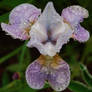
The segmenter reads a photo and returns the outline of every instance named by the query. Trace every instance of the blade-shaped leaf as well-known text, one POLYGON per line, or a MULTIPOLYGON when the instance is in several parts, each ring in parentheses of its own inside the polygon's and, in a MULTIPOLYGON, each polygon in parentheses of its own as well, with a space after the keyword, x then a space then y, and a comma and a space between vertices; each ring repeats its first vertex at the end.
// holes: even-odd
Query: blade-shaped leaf
POLYGON ((86 67, 87 66, 85 66, 82 64, 80 64, 80 67, 82 72, 82 76, 84 80, 88 85, 92 87, 92 76, 88 71, 86 67))
POLYGON ((20 49, 21 51, 22 46, 20 46, 20 47, 16 49, 10 53, 6 55, 5 56, 0 58, 0 64, 4 62, 18 53, 19 53, 20 49))
POLYGON ((92 92, 92 89, 88 88, 87 86, 82 83, 78 81, 71 81, 69 87, 68 87, 71 91, 76 92, 92 92))
POLYGON ((28 86, 25 81, 21 80, 16 80, 7 85, 1 88, 0 87, 0 92, 35 92, 37 91, 29 87, 28 86))
POLYGON ((26 67, 26 65, 24 64, 19 65, 21 64, 12 64, 14 65, 10 65, 5 69, 12 72, 18 72, 23 71, 26 67))
POLYGON ((25 42, 22 48, 19 60, 19 61, 20 66, 23 62, 25 57, 26 52, 27 54, 27 49, 28 49, 26 45, 28 41, 25 41, 25 42))

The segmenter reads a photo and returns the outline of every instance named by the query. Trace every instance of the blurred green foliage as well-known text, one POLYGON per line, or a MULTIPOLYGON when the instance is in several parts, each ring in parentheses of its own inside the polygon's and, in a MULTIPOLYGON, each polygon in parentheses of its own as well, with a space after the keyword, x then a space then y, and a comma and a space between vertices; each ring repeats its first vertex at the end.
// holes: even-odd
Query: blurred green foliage
MULTIPOLYGON (((91 65, 92 67, 92 36, 90 35, 91 36, 88 42, 84 44, 72 41, 63 47, 62 51, 60 52, 60 56, 62 56, 69 64, 71 68, 71 80, 72 80, 68 88, 73 92, 92 92, 92 76, 88 71, 87 66, 91 65)), ((25 75, 24 77, 26 68, 31 61, 32 63, 32 57, 30 53, 31 52, 30 49, 25 46, 26 42, 24 42, 24 44, 13 51, 2 57, 0 55, 0 64, 2 64, 6 62, 14 56, 16 56, 18 61, 16 62, 18 63, 11 64, 7 66, 3 74, 2 75, 2 80, 1 82, 2 84, 0 88, 0 92, 37 92, 37 90, 34 90, 28 87, 27 83, 26 85, 25 75), (20 75, 20 79, 11 81, 10 75, 7 73, 9 72, 13 73, 18 72, 20 75)), ((82 24, 85 28, 89 30, 89 31, 91 35, 92 25, 92 0, 1 0, 0 3, 0 23, 3 22, 7 22, 8 24, 8 19, 10 11, 16 6, 22 3, 29 3, 33 4, 42 9, 43 9, 48 1, 53 1, 57 12, 61 14, 62 9, 66 7, 71 5, 75 5, 75 4, 83 6, 83 7, 88 9, 89 13, 89 18, 85 20, 82 24)), ((45 85, 44 89, 45 88, 50 87, 47 85, 45 85)), ((92 74, 92 72, 90 69, 89 72, 90 70, 92 74)))

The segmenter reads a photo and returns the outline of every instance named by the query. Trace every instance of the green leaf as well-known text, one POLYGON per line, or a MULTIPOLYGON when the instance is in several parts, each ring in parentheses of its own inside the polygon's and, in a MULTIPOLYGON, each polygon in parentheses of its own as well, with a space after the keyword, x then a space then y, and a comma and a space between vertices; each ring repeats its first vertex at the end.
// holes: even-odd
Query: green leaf
POLYGON ((8 22, 9 18, 9 13, 7 13, 0 16, 0 23, 3 22, 8 22))
POLYGON ((1 88, 0 87, 0 92, 14 92, 14 89, 15 91, 17 87, 17 89, 21 87, 20 83, 21 85, 21 81, 20 80, 16 80, 7 85, 1 88))
POLYGON ((20 66, 23 62, 25 57, 24 57, 27 51, 27 46, 26 45, 28 41, 25 41, 25 42, 20 53, 22 53, 20 55, 19 62, 20 66))
POLYGON ((4 86, 8 84, 10 80, 9 76, 7 72, 4 72, 2 76, 2 86, 4 86))
POLYGON ((26 61, 25 64, 28 65, 32 59, 32 56, 31 58, 29 47, 26 52, 25 58, 26 57, 24 60, 26 61))
POLYGON ((92 45, 91 47, 92 41, 92 35, 86 44, 84 51, 82 56, 81 61, 83 63, 85 59, 88 55, 90 53, 92 53, 92 45))
POLYGON ((25 81, 21 80, 16 80, 7 85, 1 88, 0 87, 0 92, 35 92, 37 91, 29 87, 28 86, 25 81))
POLYGON ((73 79, 75 77, 79 76, 80 72, 80 66, 78 62, 79 61, 77 61, 75 56, 71 56, 70 62, 69 63, 71 70, 72 76, 71 74, 71 79, 73 79))
POLYGON ((0 64, 4 62, 15 55, 21 50, 22 46, 20 46, 20 47, 10 53, 5 56, 0 58, 0 64))
POLYGON ((70 83, 69 87, 68 87, 71 91, 76 92, 92 92, 92 89, 88 88, 87 86, 82 83, 78 81, 73 81, 73 79, 70 83))
POLYGON ((51 86, 46 82, 44 86, 44 88, 47 88, 51 86))
POLYGON ((17 91, 20 92, 35 92, 37 91, 27 86, 25 86, 25 87, 17 91))
POLYGON ((23 45, 13 51, 7 55, 3 57, 0 58, 0 64, 4 62, 8 59, 19 53, 22 49, 23 51, 21 55, 21 59, 20 59, 22 62, 22 57, 23 57, 26 49, 28 48, 26 46, 27 40, 23 45))
POLYGON ((18 72, 23 71, 26 67, 26 65, 24 64, 19 65, 21 64, 13 64, 11 65, 10 65, 5 69, 12 72, 18 72))
POLYGON ((82 76, 84 80, 88 85, 92 87, 92 76, 88 71, 86 67, 87 66, 85 66, 82 64, 80 64, 80 67, 82 72, 82 76))

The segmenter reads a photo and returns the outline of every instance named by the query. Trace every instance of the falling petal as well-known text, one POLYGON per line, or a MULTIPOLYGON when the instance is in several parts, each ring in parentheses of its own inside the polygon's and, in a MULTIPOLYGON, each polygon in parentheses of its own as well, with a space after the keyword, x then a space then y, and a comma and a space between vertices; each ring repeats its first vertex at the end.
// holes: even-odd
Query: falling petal
POLYGON ((40 57, 31 64, 29 65, 26 71, 26 78, 27 82, 31 88, 39 89, 43 88, 45 81, 49 81, 48 82, 53 89, 57 91, 61 91, 65 89, 69 84, 70 80, 70 74, 69 65, 57 55, 53 56, 55 57, 45 56, 41 55, 40 57))
POLYGON ((29 37, 29 32, 31 28, 31 25, 36 21, 38 17, 41 13, 41 10, 36 8, 36 7, 30 4, 22 4, 14 8, 11 12, 9 16, 9 24, 7 24, 1 23, 1 25, 2 29, 14 38, 16 39, 17 38, 23 40, 27 40, 29 37))
POLYGON ((9 35, 11 35, 14 39, 18 38, 22 40, 24 40, 28 39, 28 34, 26 34, 25 30, 18 27, 20 25, 10 25, 3 23, 1 23, 1 25, 2 29, 6 31, 8 34, 9 35), (24 34, 23 32, 24 30, 24 34))
POLYGON ((80 26, 80 22, 83 22, 83 18, 87 18, 89 16, 88 11, 84 8, 81 7, 77 5, 73 5, 75 6, 66 7, 68 8, 63 9, 61 17, 62 16, 64 19, 64 21, 68 21, 66 22, 70 23, 71 26, 74 31, 72 38, 73 38, 79 41, 80 42, 84 42, 88 40, 89 38, 89 32, 87 30, 80 26))
POLYGON ((52 88, 56 91, 62 91, 67 88, 68 84, 69 86, 70 78, 70 74, 69 65, 64 61, 59 59, 60 61, 59 62, 59 66, 58 64, 57 69, 53 69, 51 73, 50 71, 50 74, 48 76, 48 81, 52 88))
POLYGON ((39 89, 43 88, 45 82, 46 76, 45 72, 43 70, 42 72, 42 67, 40 63, 39 64, 39 59, 35 60, 32 64, 29 65, 26 71, 26 78, 27 82, 30 87, 35 89, 39 89))
POLYGON ((84 42, 88 40, 90 36, 88 31, 79 25, 79 27, 78 25, 76 29, 75 27, 75 31, 73 35, 73 38, 79 41, 80 42, 84 42))

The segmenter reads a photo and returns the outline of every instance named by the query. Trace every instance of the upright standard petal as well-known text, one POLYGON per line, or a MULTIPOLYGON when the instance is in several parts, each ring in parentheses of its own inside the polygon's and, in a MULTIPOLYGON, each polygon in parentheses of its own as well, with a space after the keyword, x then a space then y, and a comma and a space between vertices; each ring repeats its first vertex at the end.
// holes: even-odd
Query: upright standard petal
POLYGON ((9 18, 9 23, 12 24, 25 24, 26 22, 30 22, 28 23, 35 21, 41 13, 41 10, 36 8, 34 5, 29 4, 25 3, 26 4, 22 4, 14 8, 11 12, 9 18), (32 18, 33 18, 33 19, 32 20, 32 18))
POLYGON ((70 82, 70 72, 69 65, 63 60, 59 58, 58 57, 58 62, 57 60, 55 65, 52 61, 53 67, 52 65, 51 70, 48 76, 48 82, 55 91, 64 91, 62 90, 66 89, 70 82))
POLYGON ((63 10, 61 16, 65 19, 63 20, 69 23, 70 23, 71 26, 74 31, 73 34, 72 38, 73 38, 79 41, 80 42, 84 42, 88 40, 89 38, 89 32, 87 30, 80 26, 80 22, 83 22, 83 18, 87 18, 89 16, 88 11, 84 8, 81 7, 77 5, 73 5, 75 6, 71 6, 64 9, 63 10))
POLYGON ((27 46, 30 47, 35 47, 39 50, 41 54, 46 55, 53 56, 58 52, 59 52, 63 44, 67 43, 67 42, 72 35, 73 31, 69 25, 63 22, 63 19, 61 17, 55 10, 52 2, 49 2, 46 6, 43 12, 37 21, 32 27, 30 32, 31 38, 27 46))
POLYGON ((39 59, 35 60, 32 64, 29 65, 26 71, 26 79, 29 86, 34 89, 39 89, 43 88, 46 78, 46 75, 44 71, 42 71, 42 65, 39 63, 39 59))
POLYGON ((38 16, 41 14, 41 10, 36 8, 36 7, 30 4, 22 4, 18 6, 12 10, 9 16, 9 24, 1 23, 1 26, 3 30, 16 39, 17 38, 23 40, 27 40, 30 36, 29 37, 29 32, 33 23, 37 20, 38 16))
POLYGON ((64 9, 63 10, 61 16, 68 22, 72 25, 75 25, 83 21, 83 18, 87 18, 89 16, 88 11, 84 8, 77 5, 73 5, 73 6, 68 7, 64 9))

